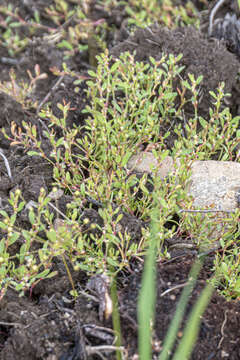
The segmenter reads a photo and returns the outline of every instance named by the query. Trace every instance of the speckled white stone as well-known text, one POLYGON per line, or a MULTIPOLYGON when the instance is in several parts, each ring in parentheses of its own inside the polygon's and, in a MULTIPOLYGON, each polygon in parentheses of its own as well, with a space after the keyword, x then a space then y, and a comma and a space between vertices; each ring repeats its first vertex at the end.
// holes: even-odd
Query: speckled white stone
MULTIPOLYGON (((193 197, 193 207, 205 209, 210 207, 216 210, 230 211, 235 209, 238 206, 237 201, 237 193, 240 192, 240 163, 228 161, 219 161, 210 160, 206 161, 193 161, 190 169, 191 174, 187 188, 188 194, 193 197)), ((138 172, 144 172, 151 173, 153 169, 157 169, 157 174, 162 178, 175 171, 174 162, 172 158, 168 155, 162 162, 157 160, 151 152, 141 152, 131 158, 128 164, 128 169, 133 169, 138 172)))

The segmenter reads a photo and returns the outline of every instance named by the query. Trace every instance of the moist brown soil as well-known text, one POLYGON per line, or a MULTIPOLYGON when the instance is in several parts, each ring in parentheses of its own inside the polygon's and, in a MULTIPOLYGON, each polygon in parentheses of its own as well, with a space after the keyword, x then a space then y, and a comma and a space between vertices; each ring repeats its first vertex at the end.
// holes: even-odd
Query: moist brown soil
MULTIPOLYGON (((52 265, 59 274, 53 278, 41 281, 28 293, 21 297, 10 288, 0 302, 0 360, 30 360, 45 359, 50 360, 115 359, 116 355, 109 346, 115 344, 111 318, 105 319, 103 295, 109 286, 101 275, 90 278, 83 272, 76 272, 70 267, 75 285, 80 294, 75 301, 69 294, 71 287, 65 268, 60 259, 56 259, 52 265)), ((225 43, 207 37, 193 28, 185 27, 170 30, 155 26, 145 29, 139 29, 130 38, 125 30, 124 21, 127 17, 123 6, 117 7, 108 13, 97 6, 93 6, 91 19, 96 20, 104 18, 107 23, 115 26, 116 35, 107 34, 110 53, 116 58, 124 51, 135 52, 135 60, 148 61, 149 55, 159 60, 163 53, 184 54, 181 62, 185 67, 182 77, 186 77, 188 72, 204 76, 202 87, 202 100, 199 106, 199 112, 203 117, 207 118, 210 102, 208 90, 216 89, 218 83, 224 81, 226 91, 232 94, 229 105, 234 116, 239 113, 239 86, 236 79, 240 61, 236 55, 228 51, 225 43)), ((83 75, 87 75, 90 56, 87 51, 76 54, 67 60, 63 59, 63 52, 43 40, 44 31, 40 30, 36 38, 17 56, 15 65, 10 64, 2 59, 10 57, 6 48, 0 45, 0 81, 9 80, 9 71, 13 66, 18 79, 27 79, 27 70, 33 72, 35 64, 39 64, 41 71, 48 74, 49 78, 39 81, 32 98, 41 102, 48 93, 55 115, 60 114, 56 103, 69 102, 75 110, 70 112, 67 121, 67 126, 84 125, 85 116, 82 112, 88 101, 85 91, 87 86, 83 80, 77 94, 74 90, 74 79, 65 76, 59 86, 52 92, 51 90, 58 79, 50 69, 57 66, 60 70, 63 61, 67 62, 69 68, 83 75)), ((202 318, 200 333, 192 355, 191 359, 240 359, 240 304, 238 300, 228 302, 215 291, 202 318)), ((20 145, 10 146, 10 142, 0 132, 0 146, 8 160, 12 171, 12 180, 7 175, 4 162, 0 157, 0 187, 1 209, 11 212, 8 202, 10 192, 17 188, 21 189, 24 198, 27 202, 37 200, 41 186, 49 193, 52 188, 53 178, 51 166, 38 156, 28 156, 20 145)), ((186 283, 190 269, 195 259, 193 254, 182 253, 168 261, 157 263, 156 327, 154 331, 153 358, 156 359, 161 350, 161 345, 177 305, 182 289, 178 286, 186 283), (164 294, 170 287, 172 290, 164 294)), ((138 330, 136 310, 136 301, 141 282, 142 263, 134 259, 129 269, 119 274, 117 281, 119 307, 122 333, 122 342, 126 359, 136 359, 138 330)), ((7 134, 11 135, 11 124, 13 120, 21 127, 23 121, 36 125, 46 154, 50 153, 51 147, 44 133, 46 125, 37 115, 35 109, 24 110, 12 97, 0 92, 0 128, 5 128, 7 134)), ((206 260, 188 305, 188 314, 205 284, 212 274, 213 259, 210 255, 206 260)), ((129 232, 133 241, 139 241, 141 236, 141 228, 149 225, 132 215, 124 212, 120 225, 129 232)), ((19 8, 21 17, 27 20, 37 8, 40 13, 46 4, 45 0, 25 1, 9 1, 19 8)), ((98 212, 98 204, 87 203, 81 219, 87 218, 91 220, 84 231, 90 231, 90 222, 102 225, 102 220, 98 212)), ((67 204, 71 202, 71 195, 63 195, 59 200, 58 207, 64 214, 67 204)), ((18 219, 18 226, 28 227, 28 216, 22 212, 18 219)), ((194 1, 199 10, 206 9, 204 2, 194 1)), ((185 107, 186 121, 191 115, 191 108, 185 107)), ((28 29, 22 26, 17 31, 28 33, 28 29)), ((48 19, 44 19, 45 26, 53 26, 48 19)), ((181 331, 179 331, 177 341, 181 339, 181 331)), ((16 250, 22 244, 16 244, 16 250)), ((47 1, 48 6, 53 2, 47 1)), ((171 140, 167 145, 171 147, 171 140)), ((183 326, 187 321, 186 317, 183 326)))

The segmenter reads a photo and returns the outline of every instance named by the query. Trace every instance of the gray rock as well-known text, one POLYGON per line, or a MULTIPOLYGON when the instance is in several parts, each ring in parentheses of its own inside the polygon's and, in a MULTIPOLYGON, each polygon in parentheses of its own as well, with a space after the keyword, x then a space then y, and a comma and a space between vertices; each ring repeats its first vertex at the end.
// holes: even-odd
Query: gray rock
MULTIPOLYGON (((203 226, 200 230, 201 222, 199 225, 199 230, 198 234, 193 234, 193 239, 196 235, 196 242, 199 237, 208 239, 211 244, 210 249, 217 246, 219 240, 230 228, 229 220, 226 220, 233 211, 240 206, 240 163, 228 161, 217 161, 210 160, 206 161, 193 161, 190 167, 191 174, 189 180, 185 186, 188 195, 191 196, 193 201, 190 209, 183 208, 181 211, 183 213, 190 210, 193 217, 199 214, 198 210, 202 210, 202 219, 206 220, 203 226)), ((151 152, 142 152, 133 156, 128 163, 128 168, 140 172, 152 173, 155 169, 160 177, 163 178, 169 174, 175 172, 180 162, 176 159, 174 167, 174 161, 170 156, 166 157, 162 163, 157 160, 151 152)))
MULTIPOLYGON (((210 160, 206 161, 193 161, 193 162, 190 168, 191 174, 187 187, 187 193, 193 197, 193 207, 205 209, 210 207, 216 210, 227 211, 233 211, 239 206, 238 201, 238 192, 240 195, 240 163, 228 161, 219 161, 210 160)), ((169 155, 161 162, 154 157, 153 153, 149 152, 140 152, 129 160, 127 167, 135 171, 140 172, 152 173, 155 170, 160 178, 162 179, 170 173, 176 172, 176 168, 179 164, 178 159, 174 167, 174 161, 169 155)))
POLYGON ((240 163, 225 161, 217 161, 210 160, 206 161, 194 161, 191 167, 191 182, 188 190, 190 195, 192 195, 194 199, 193 206, 200 208, 205 208, 210 207, 217 210, 230 211, 230 210, 234 211, 238 205, 238 192, 240 192, 240 163))
POLYGON ((147 152, 142 151, 144 152, 140 152, 137 154, 132 156, 127 165, 128 170, 133 170, 141 173, 152 173, 156 168, 157 170, 158 176, 162 179, 166 177, 171 171, 174 171, 174 163, 172 157, 168 156, 160 163, 154 156, 152 152, 147 152))

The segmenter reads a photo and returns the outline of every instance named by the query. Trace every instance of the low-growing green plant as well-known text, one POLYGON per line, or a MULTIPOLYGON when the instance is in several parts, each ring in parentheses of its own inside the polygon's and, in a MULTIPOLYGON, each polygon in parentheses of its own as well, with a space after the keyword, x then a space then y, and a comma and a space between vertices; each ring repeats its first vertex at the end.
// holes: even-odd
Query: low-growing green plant
MULTIPOLYGON (((53 171, 54 185, 72 195, 72 201, 68 206, 67 219, 61 230, 55 230, 48 207, 40 210, 41 222, 34 225, 35 236, 32 241, 38 241, 37 234, 45 229, 44 239, 46 264, 54 256, 62 256, 70 260, 74 269, 83 269, 89 272, 103 272, 112 275, 127 266, 133 257, 143 256, 150 243, 149 228, 142 229, 142 240, 135 244, 130 233, 121 231, 121 221, 125 211, 131 214, 137 213, 142 220, 149 221, 154 201, 154 196, 158 197, 161 210, 160 240, 157 244, 158 256, 169 256, 163 245, 165 239, 183 234, 191 238, 196 247, 203 251, 212 247, 205 229, 211 233, 212 215, 208 217, 185 212, 181 213, 178 224, 171 219, 183 209, 191 209, 192 199, 187 195, 186 187, 190 174, 190 165, 194 159, 206 160, 214 158, 227 160, 238 159, 237 147, 239 143, 238 130, 239 117, 232 118, 229 109, 223 108, 222 103, 225 96, 222 83, 216 92, 210 92, 213 99, 213 105, 209 112, 210 116, 209 123, 198 115, 198 100, 201 95, 201 77, 196 79, 190 73, 189 78, 181 81, 182 92, 177 92, 173 87, 182 69, 178 64, 182 56, 164 56, 159 62, 151 58, 149 64, 135 62, 133 55, 125 54, 113 62, 107 51, 98 58, 99 63, 96 71, 90 71, 91 80, 87 82, 88 88, 87 93, 90 103, 84 111, 88 115, 84 125, 68 128, 66 124, 69 111, 73 111, 68 103, 58 104, 63 117, 57 118, 47 106, 42 109, 40 115, 48 126, 45 136, 52 148, 51 154, 47 155, 38 136, 36 126, 23 122, 21 128, 12 123, 12 136, 6 136, 13 144, 22 144, 29 155, 40 156, 52 165, 53 171), (151 193, 147 190, 147 175, 138 180, 133 170, 127 167, 129 159, 146 143, 154 144, 153 153, 159 165, 152 169, 153 186, 158 178, 157 173, 163 159, 169 154, 179 161, 174 174, 169 174, 168 178, 161 181, 155 192, 151 193), (87 197, 101 204, 98 212, 102 219, 104 225, 99 228, 98 236, 83 234, 81 220, 81 210, 87 197), (173 127, 176 117, 180 124, 175 127, 176 140, 170 152, 164 142, 171 133, 165 129, 173 127), (187 101, 193 105, 193 118, 185 123, 181 110, 187 101), (184 95, 185 88, 191 93, 187 99, 184 95), (164 227, 167 222, 172 223, 170 227, 164 227), (67 225, 71 225, 71 231, 67 231, 67 225), (141 198, 137 197, 141 190, 141 198)), ((227 217, 221 221, 228 224, 228 234, 222 234, 221 242, 227 256, 229 243, 237 250, 237 243, 228 239, 236 239, 236 220, 230 221, 227 217)), ((8 226, 25 238, 29 233, 16 230, 7 214, 2 212, 4 226, 8 226)), ((13 280, 12 264, 9 268, 10 248, 7 252, 4 274, 13 280)), ((100 226, 97 224, 91 224, 92 230, 100 226)), ((39 205, 35 205, 37 214, 39 205)), ((2 246, 3 254, 6 249, 2 246)))
MULTIPOLYGON (((92 99, 92 106, 85 109, 90 115, 86 122, 84 129, 76 128, 70 129, 66 127, 66 120, 69 110, 69 104, 58 105, 63 114, 61 119, 54 117, 50 110, 43 110, 40 116, 51 119, 49 130, 44 133, 52 146, 52 151, 49 157, 44 153, 41 142, 38 138, 36 126, 23 122, 21 129, 12 124, 12 144, 21 144, 28 150, 30 155, 41 156, 53 166, 54 184, 73 195, 73 200, 68 209, 68 220, 63 229, 55 230, 47 199, 45 208, 41 206, 43 199, 36 206, 36 216, 32 210, 29 214, 32 227, 29 231, 18 229, 15 225, 17 214, 12 218, 2 211, 2 227, 12 229, 15 243, 19 237, 31 239, 26 256, 32 256, 31 263, 39 264, 33 273, 26 267, 25 281, 21 285, 23 291, 32 286, 37 282, 36 272, 48 265, 54 256, 67 256, 75 269, 83 269, 90 272, 112 272, 113 266, 116 272, 128 265, 132 257, 143 254, 149 240, 148 232, 143 230, 143 239, 139 244, 133 243, 129 234, 120 232, 118 225, 122 217, 120 209, 133 212, 137 209, 142 212, 142 218, 148 218, 147 210, 151 205, 144 183, 146 178, 138 182, 134 174, 129 173, 126 168, 128 160, 141 144, 152 139, 157 143, 159 136, 159 126, 167 117, 176 95, 171 92, 172 77, 181 70, 175 65, 176 61, 173 56, 164 64, 164 58, 160 63, 165 66, 165 70, 157 70, 157 64, 152 60, 154 68, 141 64, 135 65, 131 56, 127 55, 108 71, 108 54, 99 58, 100 63, 96 75, 92 71, 90 75, 98 82, 89 82, 89 95, 92 99), (104 206, 98 211, 104 223, 101 236, 93 238, 94 242, 82 234, 82 227, 76 224, 83 201, 88 196, 101 202, 104 206), (38 238, 38 232, 44 232, 44 249, 35 254, 30 252, 33 242, 43 243, 43 239, 38 238), (132 200, 131 189, 134 185, 136 193, 140 186, 144 194, 140 203, 132 200), (151 100, 161 79, 165 80, 159 90, 162 101, 159 105, 151 100), (125 91, 126 109, 123 100, 120 102, 113 98, 116 90, 125 91), (155 113, 160 105, 163 118, 160 122, 155 113), (56 138, 54 127, 62 130, 62 137, 56 138), (82 172, 87 162, 87 176, 82 172), (84 134, 81 139, 78 134, 84 130, 84 134), (163 95, 169 88, 169 96, 163 95), (67 225, 71 225, 71 230, 67 230, 67 225), (108 109, 105 103, 109 103, 108 109), (42 261, 37 260, 41 256, 42 261)), ((15 279, 13 268, 18 269, 19 264, 15 262, 16 255, 11 259, 11 247, 4 248, 5 238, 2 243, 3 265, 2 281, 9 277, 9 283, 5 283, 5 289, 9 285, 19 287, 19 278, 15 279)), ((176 201, 175 184, 172 188, 163 186, 159 195, 166 212, 164 219, 171 218, 176 201)), ((161 159, 168 154, 166 150, 160 155, 161 146, 159 152, 161 159)), ((165 230, 165 236, 171 236, 171 230, 165 230)), ((13 245, 13 240, 5 243, 13 245)))
POLYGON ((196 10, 192 2, 188 2, 184 6, 180 5, 176 5, 172 0, 162 0, 159 5, 159 0, 145 0, 140 2, 136 0, 131 0, 126 3, 126 11, 129 16, 128 22, 131 26, 133 24, 140 27, 145 27, 153 23, 158 23, 165 26, 169 28, 173 28, 178 26, 189 25, 199 26, 199 18, 196 10))
MULTIPOLYGON (((25 20, 20 14, 19 7, 13 7, 12 4, 0 5, 0 14, 4 15, 0 25, 4 28, 1 44, 8 49, 9 55, 13 57, 20 53, 33 41, 33 37, 38 30, 44 30, 47 34, 41 39, 45 43, 53 43, 64 52, 64 60, 80 52, 88 50, 89 56, 89 64, 95 67, 97 63, 96 56, 107 48, 107 40, 110 34, 116 31, 115 26, 110 26, 103 18, 93 22, 90 11, 90 1, 82 1, 78 3, 61 0, 54 0, 53 4, 49 5, 44 8, 44 15, 36 11, 31 19, 25 20), (51 20, 51 25, 47 26, 42 24, 42 16, 51 20), (23 28, 25 30, 19 33, 19 28, 23 28)), ((130 34, 137 26, 144 27, 149 24, 156 23, 162 24, 170 28, 191 24, 198 27, 199 22, 199 18, 196 10, 190 1, 185 6, 175 6, 171 0, 165 0, 161 2, 154 0, 148 0, 141 2, 133 0, 128 2, 111 0, 112 1, 99 1, 97 6, 110 14, 114 8, 124 5, 128 18, 128 23, 126 26, 130 34)))
MULTIPOLYGON (((213 286, 219 289, 220 293, 225 296, 228 300, 240 298, 240 275, 239 252, 239 228, 233 235, 230 231, 228 234, 228 239, 225 240, 221 239, 221 250, 216 256, 214 262, 214 275, 211 280, 213 286)), ((235 224, 238 223, 239 213, 237 213, 237 216, 234 216, 235 224)))
POLYGON ((29 77, 29 81, 16 81, 16 74, 12 68, 9 73, 10 81, 0 83, 0 91, 4 92, 13 98, 19 103, 21 104, 23 109, 27 109, 31 107, 33 108, 37 108, 37 103, 32 100, 31 96, 35 90, 36 84, 39 80, 43 80, 47 78, 47 74, 40 71, 40 67, 37 63, 34 68, 34 75, 28 69, 27 73, 29 77))
POLYGON ((18 213, 22 211, 26 205, 26 203, 21 197, 20 191, 18 190, 14 193, 12 193, 8 201, 12 208, 12 213, 10 216, 5 210, 0 210, 2 221, 0 221, 0 225, 2 236, 0 243, 0 277, 1 299, 8 287, 15 288, 21 294, 42 279, 53 276, 57 273, 51 271, 51 263, 52 259, 56 254, 55 250, 49 251, 51 247, 51 244, 46 242, 38 236, 39 231, 43 229, 46 231, 46 223, 44 226, 41 220, 42 213, 51 223, 52 217, 46 209, 46 205, 49 200, 45 198, 43 193, 39 196, 38 210, 36 215, 31 207, 29 211, 29 220, 32 226, 30 230, 19 228, 16 224, 18 213), (11 252, 11 249, 17 241, 20 243, 19 250, 16 254, 11 252), (32 251, 32 244, 38 242, 43 245, 38 251, 32 251))
POLYGON ((1 45, 7 48, 8 52, 10 56, 14 57, 25 49, 27 45, 31 42, 31 38, 35 33, 37 29, 41 29, 46 31, 49 33, 55 32, 55 29, 44 25, 40 22, 39 13, 34 11, 34 16, 31 20, 25 21, 19 14, 19 8, 17 7, 14 8, 11 3, 5 6, 3 5, 0 6, 0 12, 3 16, 3 19, 1 21, 1 26, 4 30, 2 36, 1 45), (29 32, 28 36, 24 35, 23 33, 19 32, 19 27, 25 27, 29 32))
MULTIPOLYGON (((44 17, 48 18, 52 22, 51 26, 43 25, 38 11, 35 11, 33 18, 26 20, 20 16, 20 12, 18 7, 14 8, 12 4, 0 5, 0 12, 3 16, 0 26, 4 29, 2 36, 1 45, 7 48, 9 55, 14 58, 22 52, 30 44, 34 41, 33 37, 38 30, 43 30, 47 33, 43 36, 38 38, 38 41, 42 41, 45 44, 56 44, 57 47, 62 50, 64 54, 64 58, 68 58, 89 48, 89 53, 94 40, 97 45, 97 54, 106 48, 106 32, 111 31, 106 22, 102 20, 95 22, 91 20, 89 12, 89 5, 88 1, 84 1, 77 5, 71 4, 63 0, 55 0, 56 3, 44 8, 44 17), (23 28, 25 31, 19 31, 19 28, 23 28)), ((7 59, 13 62, 17 64, 18 60, 7 59)), ((89 54, 90 58, 95 56, 89 54)))
POLYGON ((61 0, 54 0, 54 4, 52 4, 48 7, 45 8, 45 11, 48 16, 53 20, 55 24, 59 26, 66 21, 75 14, 75 8, 69 9, 69 5, 67 1, 61 0))

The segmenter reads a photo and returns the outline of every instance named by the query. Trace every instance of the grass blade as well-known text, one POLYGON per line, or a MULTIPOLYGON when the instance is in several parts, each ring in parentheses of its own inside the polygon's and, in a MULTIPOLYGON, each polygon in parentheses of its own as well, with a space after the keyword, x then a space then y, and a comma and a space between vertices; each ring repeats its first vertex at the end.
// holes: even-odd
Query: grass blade
POLYGON ((148 360, 152 359, 152 348, 151 344, 152 332, 151 330, 153 326, 154 321, 155 307, 155 296, 156 298, 155 290, 156 274, 156 246, 158 234, 158 224, 159 210, 157 206, 153 211, 152 215, 151 226, 150 230, 151 238, 150 244, 145 262, 142 280, 142 286, 139 297, 138 308, 139 336, 138 340, 139 342, 138 347, 140 360, 148 360))
POLYGON ((167 360, 171 354, 172 349, 175 341, 176 339, 177 333, 183 317, 187 303, 188 303, 189 297, 196 282, 197 278, 198 275, 201 268, 202 264, 200 261, 196 261, 191 270, 189 275, 189 279, 188 283, 182 292, 173 320, 171 322, 168 332, 164 341, 163 348, 163 349, 159 357, 159 360, 167 360))
POLYGON ((111 297, 113 304, 113 312, 112 314, 113 328, 115 332, 116 336, 116 342, 115 344, 118 349, 116 351, 116 360, 121 360, 122 358, 121 351, 119 350, 121 346, 121 331, 120 318, 118 302, 117 287, 117 281, 115 277, 113 280, 113 282, 111 288, 111 297))
POLYGON ((213 291, 213 288, 209 283, 202 292, 200 297, 194 307, 192 311, 184 331, 183 337, 174 355, 173 360, 187 360, 190 356, 194 345, 197 339, 198 334, 200 325, 201 317, 205 309, 208 304, 213 291))

